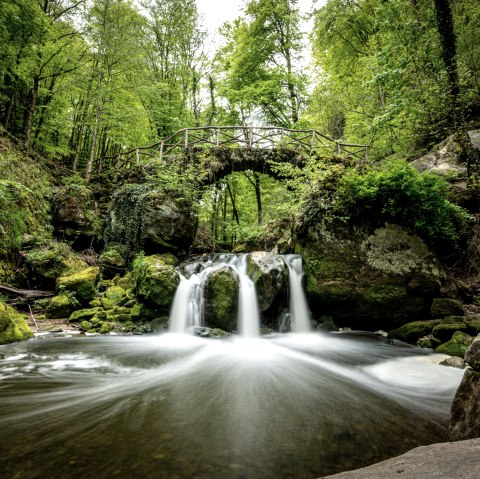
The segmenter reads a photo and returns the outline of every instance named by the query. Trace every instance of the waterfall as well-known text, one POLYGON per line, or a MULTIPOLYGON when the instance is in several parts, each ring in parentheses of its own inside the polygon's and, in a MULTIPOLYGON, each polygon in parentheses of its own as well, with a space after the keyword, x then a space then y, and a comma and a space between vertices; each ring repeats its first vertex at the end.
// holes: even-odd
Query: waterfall
POLYGON ((190 278, 180 275, 181 280, 175 294, 169 318, 169 332, 176 333, 183 333, 187 331, 188 327, 193 326, 200 326, 202 323, 202 308, 199 307, 199 303, 196 298, 203 295, 194 294, 201 288, 201 282, 197 274, 193 274, 190 278))
POLYGON ((239 299, 238 320, 238 328, 241 336, 250 337, 258 337, 260 334, 260 316, 256 292, 254 284, 247 274, 247 266, 246 264, 247 254, 243 254, 235 258, 234 267, 235 265, 240 281, 239 299))
POLYGON ((284 257, 289 269, 290 303, 291 327, 293 332, 300 333, 307 333, 311 331, 310 314, 302 284, 303 278, 303 268, 301 255, 285 255, 284 257))

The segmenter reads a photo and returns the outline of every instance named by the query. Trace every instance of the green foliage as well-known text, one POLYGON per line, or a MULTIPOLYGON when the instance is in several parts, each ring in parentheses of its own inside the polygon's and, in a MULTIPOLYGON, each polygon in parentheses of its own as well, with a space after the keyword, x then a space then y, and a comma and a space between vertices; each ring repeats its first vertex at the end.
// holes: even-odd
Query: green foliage
POLYGON ((350 170, 340 179, 336 193, 335 213, 347 216, 352 222, 367 221, 376 226, 386 223, 395 223, 418 235, 430 243, 442 240, 457 240, 462 237, 471 218, 464 209, 448 201, 448 185, 444 180, 433 174, 420 174, 405 161, 393 160, 376 167, 369 168, 366 172, 362 173, 355 169, 350 170))

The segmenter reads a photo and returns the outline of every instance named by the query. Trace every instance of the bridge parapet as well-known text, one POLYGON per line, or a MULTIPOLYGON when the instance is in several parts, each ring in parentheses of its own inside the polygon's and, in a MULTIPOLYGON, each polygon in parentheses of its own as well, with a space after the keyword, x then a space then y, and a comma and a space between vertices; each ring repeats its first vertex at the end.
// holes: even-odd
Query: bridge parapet
POLYGON ((313 153, 324 154, 335 154, 349 156, 368 162, 368 145, 345 143, 331 138, 313 129, 305 130, 298 130, 276 127, 232 126, 206 126, 202 127, 185 128, 177 131, 168 137, 150 146, 135 148, 115 155, 98 158, 94 167, 94 171, 100 172, 111 169, 119 170, 128 169, 142 161, 153 159, 161 159, 191 150, 222 148, 250 148, 270 150, 277 148, 293 150, 308 156, 313 153))

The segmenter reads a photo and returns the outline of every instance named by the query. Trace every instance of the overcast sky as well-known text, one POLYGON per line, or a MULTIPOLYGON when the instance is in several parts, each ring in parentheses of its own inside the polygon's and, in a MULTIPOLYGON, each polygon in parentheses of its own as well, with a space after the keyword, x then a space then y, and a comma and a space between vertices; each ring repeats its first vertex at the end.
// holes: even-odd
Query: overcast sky
MULTIPOLYGON (((215 34, 220 26, 226 21, 230 21, 236 18, 240 13, 240 7, 244 4, 244 0, 196 0, 199 11, 203 16, 205 25, 211 35, 215 34)), ((318 7, 326 3, 326 0, 299 0, 298 3, 302 13, 306 13, 310 11, 314 3, 316 7, 318 7)))

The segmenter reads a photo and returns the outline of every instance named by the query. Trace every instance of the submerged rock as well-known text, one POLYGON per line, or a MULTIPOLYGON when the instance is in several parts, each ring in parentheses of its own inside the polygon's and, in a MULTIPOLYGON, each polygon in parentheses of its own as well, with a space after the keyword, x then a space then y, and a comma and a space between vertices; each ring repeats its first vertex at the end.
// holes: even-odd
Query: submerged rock
POLYGON ((13 342, 26 340, 33 337, 33 333, 28 326, 23 315, 20 314, 11 307, 0 301, 0 344, 4 344, 13 342))
POLYGON ((227 265, 210 273, 206 280, 204 292, 205 298, 205 320, 207 324, 213 324, 224 330, 230 331, 236 328, 236 323, 239 295, 239 280, 236 272, 227 265))
POLYGON ((260 311, 265 312, 271 307, 282 291, 285 291, 288 283, 288 269, 282 256, 267 252, 254 252, 247 255, 247 274, 255 285, 260 311))

